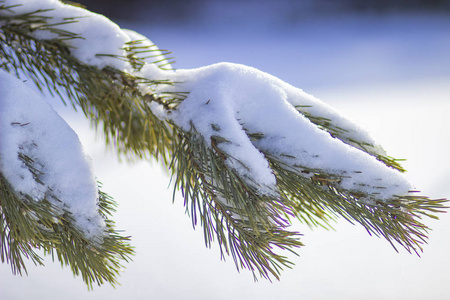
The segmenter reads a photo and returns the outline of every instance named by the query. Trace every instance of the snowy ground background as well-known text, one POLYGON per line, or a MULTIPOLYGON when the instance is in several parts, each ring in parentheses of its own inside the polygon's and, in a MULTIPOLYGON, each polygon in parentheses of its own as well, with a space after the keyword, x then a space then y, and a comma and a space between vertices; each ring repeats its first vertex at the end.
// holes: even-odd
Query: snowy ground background
MULTIPOLYGON (((241 63, 261 69, 303 89, 330 104, 369 130, 393 157, 406 159, 407 176, 425 195, 435 198, 450 197, 450 121, 447 116, 450 108, 450 15, 435 13, 393 14, 371 15, 327 14, 306 16, 291 22, 281 22, 273 15, 265 15, 268 10, 256 11, 250 7, 237 11, 231 6, 222 7, 210 6, 209 17, 186 23, 160 26, 154 24, 122 22, 120 26, 134 29, 147 36, 162 48, 171 50, 177 58, 176 68, 192 68, 222 61, 241 63)), ((300 257, 292 257, 294 268, 283 272, 281 281, 272 283, 262 280, 255 283, 249 271, 236 272, 232 259, 222 263, 217 248, 205 249, 201 230, 193 231, 189 218, 185 215, 181 196, 172 204, 172 188, 168 187, 169 179, 157 164, 145 162, 130 164, 120 163, 114 154, 105 152, 102 139, 96 136, 81 115, 61 106, 56 100, 50 100, 79 135, 86 150, 93 160, 96 173, 104 188, 120 205, 115 217, 118 227, 132 235, 137 254, 119 279, 122 285, 114 289, 107 285, 89 292, 80 278, 74 279, 69 269, 62 269, 48 258, 46 267, 29 266, 29 277, 12 276, 8 265, 2 265, 0 271, 0 299, 271 299, 275 297, 292 299, 450 299, 450 214, 442 215, 440 221, 427 222, 433 229, 421 258, 402 251, 396 253, 386 241, 368 235, 364 229, 341 220, 336 223, 334 232, 321 229, 312 230, 298 223, 294 228, 303 233, 306 246, 299 250, 300 257)))

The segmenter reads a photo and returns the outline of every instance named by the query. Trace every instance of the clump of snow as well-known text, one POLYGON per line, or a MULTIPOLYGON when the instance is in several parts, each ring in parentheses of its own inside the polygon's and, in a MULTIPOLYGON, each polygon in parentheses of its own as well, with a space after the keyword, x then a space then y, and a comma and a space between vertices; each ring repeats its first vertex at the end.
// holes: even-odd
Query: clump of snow
POLYGON ((342 115, 342 114, 332 107, 322 101, 311 95, 306 93, 299 89, 280 80, 280 79, 273 77, 273 79, 286 91, 287 101, 294 106, 301 106, 301 111, 307 112, 313 116, 332 120, 334 126, 344 130, 340 130, 340 139, 341 139, 348 144, 355 146, 354 141, 357 141, 365 145, 365 150, 372 154, 386 155, 385 150, 379 145, 377 143, 368 132, 342 115))
MULTIPOLYGON (((64 41, 70 48, 71 54, 79 60, 89 65, 96 66, 101 69, 107 66, 113 67, 119 70, 126 70, 131 71, 132 69, 129 63, 125 61, 108 55, 123 57, 127 55, 124 49, 127 42, 138 39, 143 40, 144 45, 154 45, 151 41, 136 33, 130 30, 121 29, 119 26, 102 15, 91 12, 82 8, 69 5, 63 3, 58 0, 29 0, 25 1, 21 0, 7 0, 3 5, 10 6, 19 5, 12 8, 12 12, 5 10, 0 10, 0 16, 10 16, 13 14, 24 14, 34 12, 38 10, 49 10, 37 13, 38 16, 49 17, 48 24, 53 24, 52 28, 56 30, 62 30, 77 34, 80 38, 68 39, 64 41), (109 56, 100 56, 96 54, 106 54, 109 56)), ((45 30, 36 29, 32 34, 36 38, 47 40, 58 38, 58 34, 45 30)), ((148 63, 161 60, 154 57, 147 60, 148 63)), ((162 54, 155 49, 154 55, 162 54)))
MULTIPOLYGON (((314 124, 297 110, 293 105, 305 105, 312 106, 311 113, 332 119, 333 124, 346 130, 350 138, 375 144, 370 135, 323 103, 299 89, 293 87, 273 76, 253 68, 242 65, 227 63, 221 63, 192 70, 178 70, 164 73, 173 80, 181 83, 172 87, 161 87, 159 91, 182 91, 189 92, 187 97, 169 117, 185 130, 190 130, 193 126, 211 147, 211 137, 220 136, 222 141, 217 146, 231 158, 225 161, 244 178, 251 178, 263 193, 275 190, 276 179, 263 152, 274 156, 291 166, 300 166, 307 169, 320 170, 342 178, 339 184, 344 189, 365 193, 378 199, 389 199, 396 195, 406 195, 412 187, 401 173, 385 165, 367 153, 351 146, 332 136, 314 124)), ((155 68, 149 68, 146 76, 155 76, 155 68)), ((312 176, 305 172, 304 176, 312 176)))
POLYGON ((46 198, 60 208, 71 213, 75 221, 75 226, 84 233, 87 238, 101 239, 105 226, 104 220, 99 213, 97 183, 93 173, 89 158, 85 155, 77 135, 41 96, 18 79, 0 69, 0 171, 12 186, 19 197, 30 195, 34 201, 41 201, 46 198), (33 164, 42 174, 39 178, 43 184, 36 181, 30 171, 19 157, 19 153, 27 156, 33 160, 33 164), (53 196, 62 201, 54 201, 53 196))

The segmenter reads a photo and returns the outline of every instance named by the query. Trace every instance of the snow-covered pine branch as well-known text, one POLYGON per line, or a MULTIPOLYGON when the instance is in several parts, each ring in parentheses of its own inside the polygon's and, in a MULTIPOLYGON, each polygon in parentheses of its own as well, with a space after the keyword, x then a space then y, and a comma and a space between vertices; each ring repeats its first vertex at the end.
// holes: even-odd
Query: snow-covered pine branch
POLYGON ((113 208, 107 196, 99 191, 89 160, 84 153, 77 136, 42 97, 13 75, 0 70, 0 180, 1 196, 0 222, 2 230, 0 233, 1 257, 11 264, 14 272, 21 273, 26 269, 21 255, 29 256, 35 263, 43 264, 41 259, 32 248, 41 248, 48 253, 55 253, 61 263, 70 264, 75 272, 79 272, 90 287, 94 283, 102 284, 105 280, 113 284, 120 267, 119 261, 128 257, 132 252, 127 242, 128 238, 119 237, 114 230, 112 221, 108 220, 107 216, 113 208), (68 246, 74 241, 73 247, 68 246))
MULTIPOLYGON (((175 188, 180 189, 194 225, 202 224, 207 245, 217 238, 222 252, 232 256, 238 268, 247 268, 264 277, 279 276, 280 268, 290 264, 285 257, 276 253, 275 248, 290 249, 301 246, 297 233, 286 230, 294 216, 309 225, 326 225, 336 214, 361 224, 370 232, 384 237, 394 246, 395 241, 410 251, 419 251, 426 240, 427 227, 420 222, 421 214, 432 217, 442 209, 443 199, 433 200, 415 194, 411 185, 401 173, 403 169, 396 160, 388 156, 369 134, 316 98, 264 72, 242 65, 222 63, 191 70, 172 70, 165 55, 148 39, 137 33, 121 28, 103 16, 53 0, 20 2, 15 0, 0 1, 1 67, 9 72, 27 76, 40 88, 44 87, 79 106, 97 128, 101 127, 107 142, 129 158, 160 158, 173 174, 175 188)), ((18 194, 21 190, 3 170, 2 174, 18 194)), ((15 156, 17 149, 7 155, 15 156)), ((67 164, 62 157, 60 164, 67 164)))
POLYGON ((227 165, 256 188, 262 194, 276 194, 276 176, 269 166, 268 157, 273 157, 291 169, 295 169, 306 177, 311 177, 318 173, 324 173, 336 178, 336 186, 347 190, 366 195, 367 201, 379 199, 389 199, 395 196, 407 195, 412 188, 403 175, 376 159, 377 156, 385 156, 385 153, 366 132, 317 99, 275 77, 253 68, 237 64, 222 63, 193 70, 174 70, 167 75, 167 71, 155 73, 152 65, 145 66, 141 73, 143 77, 152 78, 165 76, 180 84, 160 88, 157 92, 189 91, 188 97, 166 117, 187 132, 194 128, 210 146, 213 139, 220 136, 220 143, 217 147, 227 155, 227 165), (326 128, 320 127, 305 116, 301 111, 307 111, 309 116, 330 120, 330 124, 341 131, 341 134, 330 134, 326 128), (367 148, 357 146, 367 144, 367 148))
POLYGON ((101 244, 105 228, 105 223, 99 212, 98 201, 99 195, 96 180, 89 161, 83 151, 77 135, 41 96, 12 75, 0 69, 0 99, 1 103, 0 120, 1 135, 0 154, 1 159, 0 170, 18 195, 26 197, 22 200, 39 201, 46 199, 63 214, 66 210, 73 216, 75 226, 89 239, 101 244))

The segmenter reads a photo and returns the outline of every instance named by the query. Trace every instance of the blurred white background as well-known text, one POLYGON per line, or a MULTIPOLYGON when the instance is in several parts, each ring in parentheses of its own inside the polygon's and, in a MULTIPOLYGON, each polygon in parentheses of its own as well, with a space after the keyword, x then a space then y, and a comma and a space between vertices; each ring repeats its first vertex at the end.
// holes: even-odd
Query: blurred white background
MULTIPOLYGON (((246 64, 271 74, 318 97, 369 130, 393 157, 406 159, 407 176, 423 194, 433 198, 450 197, 450 121, 447 116, 450 109, 450 14, 439 10, 386 8, 371 10, 335 10, 329 8, 319 11, 310 7, 290 6, 295 2, 283 1, 205 1, 194 18, 167 21, 153 20, 151 6, 135 18, 117 21, 120 26, 133 29, 145 35, 162 48, 172 50, 177 59, 175 68, 193 68, 222 61, 246 64)), ((0 299, 274 299, 450 299, 450 216, 442 213, 440 221, 424 220, 433 230, 421 256, 410 254, 399 247, 399 254, 383 239, 369 236, 362 227, 340 220, 335 225, 335 231, 320 229, 311 230, 300 223, 292 227, 305 235, 302 239, 306 246, 298 250, 299 256, 290 256, 295 266, 282 272, 281 281, 269 282, 263 279, 254 283, 252 274, 246 269, 238 273, 231 258, 223 262, 217 247, 205 248, 201 228, 194 231, 189 218, 184 211, 182 197, 178 194, 173 204, 169 178, 156 162, 120 163, 114 154, 105 150, 103 139, 97 136, 82 115, 62 106, 56 99, 50 101, 78 134, 88 154, 92 159, 96 173, 104 188, 120 204, 114 218, 118 227, 131 237, 137 252, 133 262, 129 263, 119 279, 122 284, 115 289, 107 285, 88 291, 81 278, 73 278, 71 271, 48 259, 45 267, 28 266, 29 276, 13 276, 7 263, 0 266, 0 299)))

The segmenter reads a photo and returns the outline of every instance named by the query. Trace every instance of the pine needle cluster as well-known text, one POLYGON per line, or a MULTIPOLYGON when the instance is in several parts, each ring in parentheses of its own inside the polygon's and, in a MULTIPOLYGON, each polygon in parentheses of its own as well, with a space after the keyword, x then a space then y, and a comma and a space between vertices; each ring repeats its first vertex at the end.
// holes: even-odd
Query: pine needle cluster
MULTIPOLYGON (((443 210, 445 199, 434 200, 421 196, 397 196, 387 201, 378 200, 371 195, 344 190, 338 184, 342 177, 302 166, 287 164, 286 160, 271 153, 264 153, 277 180, 277 190, 270 194, 260 192, 249 178, 243 178, 225 162, 234 159, 217 146, 228 141, 218 132, 208 141, 192 127, 188 132, 167 119, 160 119, 150 110, 150 104, 155 101, 168 112, 175 110, 185 97, 183 92, 161 95, 141 93, 140 85, 177 85, 169 80, 144 78, 109 67, 102 69, 87 65, 73 57, 64 41, 80 37, 76 34, 55 29, 50 18, 40 16, 40 11, 23 15, 13 14, 10 18, 1 19, 0 36, 0 67, 11 73, 30 79, 40 88, 69 101, 75 109, 80 109, 96 128, 104 134, 107 143, 129 159, 159 159, 171 172, 175 190, 180 190, 194 227, 200 225, 203 229, 206 247, 216 240, 220 247, 222 257, 231 256, 239 269, 245 268, 265 278, 279 277, 282 267, 290 267, 291 263, 279 251, 292 251, 301 245, 299 233, 287 230, 292 220, 297 219, 312 227, 319 226, 330 227, 330 221, 340 216, 352 223, 360 223, 369 233, 386 238, 393 246, 400 245, 410 252, 419 252, 426 238, 428 228, 421 221, 424 216, 433 218, 443 210), (37 28, 57 34, 58 38, 42 41, 31 34, 37 28)), ((87 242, 73 229, 65 218, 55 223, 52 218, 52 207, 46 202, 39 204, 19 199, 13 193, 5 178, 1 177, 0 196, 2 261, 10 262, 14 271, 23 269, 22 254, 38 263, 42 262, 34 253, 32 248, 41 248, 50 253, 55 253, 62 263, 69 264, 76 275, 80 271, 86 283, 112 281, 119 265, 117 258, 127 259, 131 252, 126 239, 116 234, 110 222, 110 236, 98 247, 87 242)), ((404 171, 398 161, 390 157, 375 154, 375 146, 346 137, 345 130, 334 125, 332 120, 311 114, 305 106, 297 106, 298 111, 324 131, 348 144, 372 155, 387 165, 400 171, 404 171)), ((142 45, 141 41, 133 41, 124 46, 128 55, 116 59, 127 60, 137 71, 146 63, 144 54, 152 55, 153 47, 142 45)), ((106 216, 114 204, 110 198, 103 194, 100 201, 103 212, 106 216)), ((249 139, 253 141, 264 139, 264 134, 247 132, 249 139)), ((161 68, 165 68, 166 57, 155 63, 161 68)), ((0 9, 15 10, 0 3, 0 9)))
MULTIPOLYGON (((27 273, 24 257, 28 258, 36 265, 44 265, 43 260, 36 251, 39 250, 57 260, 64 266, 69 266, 75 275, 80 275, 90 289, 95 284, 100 285, 108 281, 111 285, 117 284, 116 277, 123 267, 121 260, 128 262, 134 252, 130 244, 130 237, 122 237, 114 228, 114 222, 108 219, 115 210, 115 202, 106 194, 100 191, 100 214, 105 218, 106 226, 106 231, 102 240, 94 241, 87 239, 78 229, 73 226, 73 218, 69 211, 63 211, 47 199, 37 202, 29 197, 18 197, 4 176, 0 173, 0 258, 2 262, 6 262, 11 265, 13 274, 20 274, 27 273)), ((24 162, 30 169, 34 169, 33 161, 26 157, 21 157, 24 162)))

